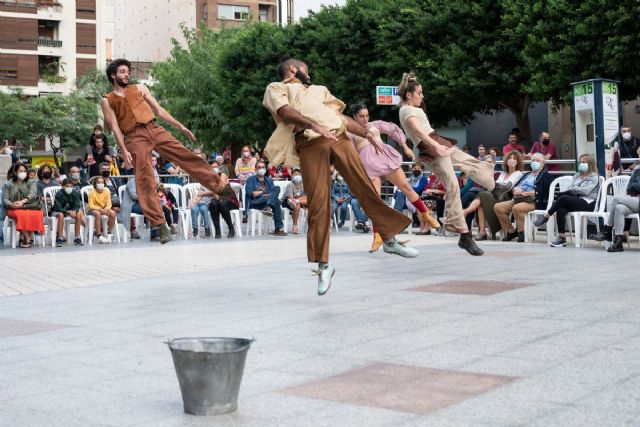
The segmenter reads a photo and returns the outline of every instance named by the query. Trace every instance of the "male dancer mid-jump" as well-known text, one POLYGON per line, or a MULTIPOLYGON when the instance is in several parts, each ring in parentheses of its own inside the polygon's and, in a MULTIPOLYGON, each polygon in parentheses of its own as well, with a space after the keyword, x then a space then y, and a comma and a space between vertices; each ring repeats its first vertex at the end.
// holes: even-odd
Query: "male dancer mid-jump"
POLYGON ((308 229, 307 248, 308 262, 318 262, 318 295, 328 292, 335 269, 329 265, 330 207, 330 167, 332 163, 345 179, 368 215, 376 226, 383 240, 383 248, 385 252, 407 257, 415 257, 419 252, 396 240, 394 236, 406 228, 412 222, 405 215, 385 205, 374 188, 353 145, 347 135, 347 131, 359 136, 373 140, 373 135, 354 120, 341 114, 346 105, 331 94, 326 87, 311 84, 307 65, 302 61, 287 57, 282 60, 278 68, 278 75, 282 81, 269 84, 264 95, 263 105, 272 113, 278 126, 267 143, 265 153, 273 164, 300 165, 308 203, 308 229))
POLYGON ((162 127, 156 124, 156 115, 182 132, 190 141, 196 141, 193 133, 168 113, 151 94, 146 86, 141 84, 129 85, 131 63, 125 59, 116 59, 108 65, 106 72, 107 77, 113 86, 113 91, 103 96, 101 104, 105 119, 114 134, 122 155, 124 168, 131 168, 133 162, 136 178, 136 188, 142 210, 153 226, 158 226, 162 245, 170 241, 170 230, 166 223, 156 190, 156 183, 151 164, 151 154, 154 149, 171 162, 178 165, 204 186, 213 191, 218 191, 220 178, 212 171, 207 162, 184 146, 162 127))

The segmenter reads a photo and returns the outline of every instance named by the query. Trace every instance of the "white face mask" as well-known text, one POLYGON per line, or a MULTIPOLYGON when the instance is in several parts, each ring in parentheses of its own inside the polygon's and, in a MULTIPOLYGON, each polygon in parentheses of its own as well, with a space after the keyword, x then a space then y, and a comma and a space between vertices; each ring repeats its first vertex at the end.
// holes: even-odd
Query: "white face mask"
POLYGON ((213 172, 215 173, 219 173, 220 171, 220 169, 218 168, 213 168, 213 172))
POLYGON ((585 171, 586 173, 589 169, 589 167, 588 163, 581 162, 578 167, 579 171, 584 173, 585 171))
POLYGON ((105 185, 101 183, 100 184, 96 184, 96 189, 100 191, 104 189, 105 185))
POLYGON ((78 181, 80 178, 80 174, 78 173, 73 173, 72 175, 71 173, 71 178, 74 180, 78 181))
POLYGON ((626 140, 630 140, 631 138, 631 133, 629 132, 623 132, 622 135, 623 139, 626 140))
POLYGON ((295 183, 301 183, 302 181, 302 176, 298 175, 296 175, 292 177, 292 181, 295 183))
POLYGON ((257 175, 262 177, 263 176, 266 174, 266 169, 262 168, 257 170, 257 175))
POLYGON ((72 187, 65 187, 64 190, 66 194, 71 194, 74 190, 74 188, 72 187))
POLYGON ((246 152, 246 151, 242 153, 242 156, 246 158, 250 157, 251 153, 250 152, 246 152))
POLYGON ((25 180, 27 177, 27 173, 25 172, 19 172, 17 175, 18 179, 23 180, 25 180))

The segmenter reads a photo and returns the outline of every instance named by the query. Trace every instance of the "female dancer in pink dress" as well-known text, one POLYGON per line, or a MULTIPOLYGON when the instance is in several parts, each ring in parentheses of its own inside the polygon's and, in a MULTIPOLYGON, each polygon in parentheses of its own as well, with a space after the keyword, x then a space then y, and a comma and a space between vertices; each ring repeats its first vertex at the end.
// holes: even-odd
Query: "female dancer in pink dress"
MULTIPOLYGON (((393 123, 377 120, 370 123, 368 109, 364 104, 356 104, 351 106, 354 119, 369 130, 373 134, 375 143, 367 139, 351 134, 349 136, 359 154, 364 167, 378 193, 381 194, 382 178, 387 179, 406 195, 408 201, 413 204, 420 213, 421 229, 425 227, 427 223, 434 227, 440 226, 437 220, 431 214, 417 193, 413 190, 401 168, 402 157, 396 150, 382 141, 380 135, 385 134, 402 146, 406 155, 412 159, 415 155, 406 143, 406 136, 400 128, 393 123)), ((382 244, 382 239, 376 230, 375 224, 373 224, 374 240, 370 252, 376 252, 382 244)))

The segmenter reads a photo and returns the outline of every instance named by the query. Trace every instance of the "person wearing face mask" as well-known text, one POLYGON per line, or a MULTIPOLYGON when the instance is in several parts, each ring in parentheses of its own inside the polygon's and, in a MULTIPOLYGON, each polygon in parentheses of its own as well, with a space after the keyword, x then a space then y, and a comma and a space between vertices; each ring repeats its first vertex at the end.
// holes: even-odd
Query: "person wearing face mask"
MULTIPOLYGON (((38 179, 37 183, 38 195, 43 198, 43 192, 45 188, 53 187, 59 185, 55 180, 53 176, 53 170, 51 166, 47 164, 44 164, 39 167, 37 171, 37 177, 38 179)), ((51 200, 50 203, 54 203, 51 200)))
MULTIPOLYGON (((420 216, 421 229, 429 226, 438 226, 438 222, 425 205, 418 193, 414 191, 401 167, 402 163, 402 157, 397 151, 382 141, 379 135, 383 133, 388 135, 402 146, 407 156, 414 159, 413 153, 406 143, 406 137, 400 128, 392 123, 381 121, 370 122, 368 110, 364 104, 356 104, 351 106, 355 120, 373 134, 373 143, 368 139, 352 134, 348 134, 358 153, 363 165, 377 192, 381 194, 382 179, 387 179, 399 189, 404 195, 406 200, 416 208, 420 216)), ((382 244, 382 239, 378 233, 374 222, 373 226, 374 239, 370 252, 376 252, 382 244)))
MULTIPOLYGON (((463 212, 465 216, 469 215, 476 212, 479 232, 475 239, 479 241, 488 239, 488 235, 486 228, 487 223, 491 231, 491 239, 495 240, 496 233, 500 230, 501 226, 495 213, 494 208, 496 203, 506 200, 505 197, 510 197, 509 193, 503 193, 501 200, 497 199, 494 192, 486 191, 481 191, 471 203, 463 212)), ((505 185, 510 188, 515 186, 519 182, 523 175, 524 165, 523 157, 518 150, 509 153, 502 161, 503 164, 502 171, 495 182, 505 185)), ((486 161, 492 156, 487 156, 486 161)))
POLYGON ((120 210, 121 204, 118 193, 118 189, 121 184, 119 179, 111 177, 111 172, 110 163, 104 162, 99 165, 100 175, 104 180, 105 187, 109 190, 111 198, 111 208, 118 214, 120 210))
POLYGON ((112 241, 112 234, 116 219, 116 213, 112 208, 110 190, 105 187, 104 179, 101 175, 94 179, 93 186, 94 188, 88 193, 87 215, 93 215, 95 222, 95 232, 99 237, 99 243, 104 244, 110 244, 112 241), (102 216, 104 215, 108 217, 108 232, 107 237, 102 235, 102 216))
POLYGON ((558 231, 558 238, 549 244, 553 247, 566 246, 566 217, 569 212, 584 211, 593 211, 600 187, 600 182, 596 164, 594 157, 589 154, 583 154, 579 159, 578 172, 573 177, 572 183, 565 191, 555 194, 558 196, 551 207, 545 214, 538 218, 533 222, 536 227, 540 227, 548 221, 550 217, 556 214, 556 220, 558 231))
POLYGON ((228 229, 228 238, 232 238, 235 237, 235 230, 231 216, 231 211, 234 210, 239 209, 240 205, 239 201, 233 188, 231 187, 228 176, 222 172, 217 163, 214 163, 213 172, 219 174, 222 189, 216 193, 212 193, 213 199, 210 204, 210 212, 213 222, 215 230, 215 238, 221 238, 220 216, 222 217, 226 224, 228 229))
POLYGON ((215 162, 218 166, 220 172, 228 177, 229 177, 229 169, 227 165, 226 165, 224 161, 224 157, 221 155, 217 155, 215 158, 215 162))
POLYGON ((249 146, 244 146, 241 151, 241 157, 237 159, 235 166, 235 173, 237 178, 241 184, 246 184, 247 179, 252 176, 256 175, 256 160, 251 154, 251 150, 249 146))
MULTIPOLYGON (((531 151, 524 158, 531 158, 531 154, 540 153, 544 155, 546 161, 553 160, 557 159, 556 145, 550 141, 550 137, 548 132, 544 131, 540 133, 539 138, 533 145, 531 151)), ((561 170, 561 165, 557 164, 547 164, 547 170, 552 171, 557 171, 561 170)))
MULTIPOLYGON (((640 141, 636 138, 632 136, 632 128, 627 126, 622 126, 620 132, 620 142, 618 150, 620 158, 633 158, 637 159, 639 157, 640 141)), ((632 170, 636 167, 636 163, 621 163, 615 170, 632 170)))
POLYGON ((510 241, 517 238, 518 242, 525 242, 524 227, 525 217, 527 213, 535 209, 540 210, 546 209, 549 195, 549 189, 554 177, 545 169, 545 157, 540 153, 534 153, 532 157, 531 167, 532 171, 524 175, 513 189, 513 196, 511 200, 506 201, 495 204, 494 211, 505 234, 501 241, 510 241), (510 217, 512 213, 516 222, 517 228, 513 227, 510 217))
POLYGON ((300 169, 294 168, 292 172, 292 180, 286 187, 283 201, 283 205, 292 212, 293 223, 292 232, 294 234, 299 234, 299 227, 298 225, 300 210, 307 207, 307 197, 304 191, 304 188, 302 176, 300 169))
MULTIPOLYGON (((199 217, 202 216, 206 238, 211 236, 211 230, 208 216, 205 214, 210 210, 210 206, 215 194, 200 184, 195 193, 195 197, 190 201, 190 205, 192 226, 192 234, 195 239, 199 234, 199 217)), ((213 162, 211 165, 213 172, 220 175, 220 169, 217 162, 213 162)), ((220 238, 219 229, 216 229, 216 238, 220 238)), ((224 175, 225 179, 226 181, 226 175, 224 175)))
POLYGON ((85 156, 84 164, 88 169, 90 178, 100 175, 100 164, 104 162, 110 163, 112 160, 111 151, 106 145, 104 140, 104 136, 101 134, 95 136, 94 145, 92 149, 92 153, 91 157, 85 156))
POLYGON ((75 188, 79 191, 80 191, 82 187, 86 186, 88 184, 84 181, 82 181, 81 176, 80 168, 76 166, 72 166, 69 170, 69 179, 70 179, 73 186, 75 188))
POLYGON ((41 199, 38 195, 36 183, 28 178, 27 169, 22 163, 16 163, 11 168, 8 175, 9 181, 3 186, 2 197, 3 206, 7 210, 6 215, 15 221, 16 229, 21 235, 20 248, 30 248, 33 244, 33 232, 44 233, 44 220, 41 199))
POLYGON ((64 239, 65 217, 71 218, 75 222, 74 227, 74 243, 77 247, 83 245, 80 232, 84 221, 84 215, 82 211, 82 203, 79 191, 75 189, 71 178, 65 178, 62 183, 62 190, 56 192, 53 207, 53 216, 57 217, 57 233, 56 246, 61 247, 67 241, 64 239))
POLYGON ((338 222, 338 228, 341 228, 345 222, 351 197, 350 190, 348 185, 340 174, 338 174, 335 181, 332 186, 331 193, 331 218, 337 218, 338 222))
MULTIPOLYGON (((409 183, 416 194, 421 195, 426 188, 429 179, 424 174, 424 166, 422 162, 415 162, 412 166, 412 173, 408 180, 409 183)), ((415 207, 412 203, 407 203, 407 198, 404 192, 402 192, 399 188, 394 195, 395 200, 393 208, 401 212, 405 209, 409 209, 413 212, 415 211, 415 207)), ((423 220, 420 224, 420 230, 418 234, 423 235, 430 234, 430 223, 425 223, 423 220)), ((438 224, 433 226, 438 226, 438 224)))
POLYGON ((267 171, 266 165, 262 160, 256 164, 256 175, 250 176, 247 180, 245 188, 246 197, 248 209, 254 209, 261 210, 264 215, 274 218, 275 230, 272 234, 275 236, 286 236, 287 234, 283 229, 283 225, 281 204, 279 196, 280 194, 280 188, 274 185, 273 180, 266 175, 267 171))

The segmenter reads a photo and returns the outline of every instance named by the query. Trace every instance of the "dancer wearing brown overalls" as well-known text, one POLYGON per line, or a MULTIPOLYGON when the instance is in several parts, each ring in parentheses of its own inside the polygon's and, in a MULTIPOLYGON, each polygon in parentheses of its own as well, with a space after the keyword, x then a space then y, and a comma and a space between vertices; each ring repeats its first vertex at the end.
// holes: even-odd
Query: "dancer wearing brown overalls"
POLYGON ((118 59, 109 64, 106 74, 113 87, 113 91, 103 96, 101 105, 105 120, 113 132, 122 155, 124 169, 134 167, 136 178, 136 188, 142 211, 153 227, 158 226, 162 244, 170 242, 170 232, 160 205, 156 190, 156 183, 151 164, 151 154, 154 149, 166 159, 182 168, 200 183, 212 191, 218 191, 220 179, 211 169, 206 161, 188 149, 161 126, 156 124, 156 115, 179 130, 192 141, 196 140, 194 134, 162 108, 144 85, 129 85, 131 63, 124 59, 118 59))

